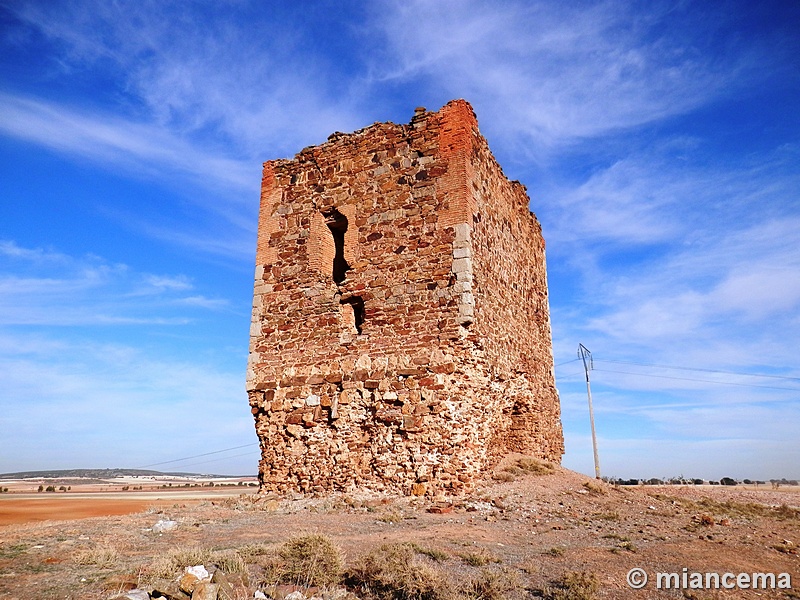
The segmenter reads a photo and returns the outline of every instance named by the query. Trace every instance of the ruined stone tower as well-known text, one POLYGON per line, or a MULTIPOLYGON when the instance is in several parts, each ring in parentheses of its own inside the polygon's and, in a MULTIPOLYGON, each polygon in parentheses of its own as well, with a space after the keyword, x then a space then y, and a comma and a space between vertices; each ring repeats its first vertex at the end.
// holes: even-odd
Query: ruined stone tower
POLYGON ((475 114, 467 101, 456 100, 434 113, 418 109, 408 126, 380 122, 351 134, 334 133, 325 144, 304 149, 294 159, 268 161, 263 170, 247 389, 262 450, 259 474, 262 491, 321 492, 359 487, 428 494, 459 491, 508 452, 519 452, 559 462, 564 451, 559 404, 554 378, 543 238, 523 185, 507 180, 478 130, 475 114))

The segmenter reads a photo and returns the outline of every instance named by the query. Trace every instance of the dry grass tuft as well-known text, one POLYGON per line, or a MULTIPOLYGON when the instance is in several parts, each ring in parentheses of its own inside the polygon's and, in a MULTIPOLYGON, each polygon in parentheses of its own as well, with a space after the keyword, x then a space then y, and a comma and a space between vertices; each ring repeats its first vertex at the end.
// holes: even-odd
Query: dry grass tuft
POLYGON ((90 565, 102 568, 111 568, 118 565, 120 556, 118 550, 112 546, 98 546, 91 548, 82 550, 77 553, 74 559, 77 564, 82 565, 90 565))
POLYGON ((593 518, 601 520, 612 521, 619 521, 620 517, 619 513, 615 511, 610 511, 612 512, 594 513, 593 518))
POLYGON ((566 573, 551 587, 544 591, 544 598, 547 600, 593 600, 599 588, 599 583, 595 573, 581 572, 570 572, 566 573))
POLYGON ((198 546, 171 549, 151 562, 146 571, 150 577, 162 579, 172 578, 186 567, 197 565, 215 565, 225 573, 247 573, 247 563, 242 555, 236 550, 215 550, 198 546))
POLYGON ((798 548, 796 544, 789 540, 784 540, 782 543, 776 544, 771 547, 780 552, 787 554, 792 554, 794 555, 798 554, 798 548))
POLYGON ((587 480, 582 485, 585 489, 591 493, 595 494, 602 495, 606 494, 606 490, 600 482, 596 480, 587 480))
POLYGON ((800 519, 800 509, 797 509, 790 507, 786 504, 782 504, 782 505, 774 509, 774 513, 776 517, 780 520, 800 519))
POLYGON ((380 600, 448 600, 454 597, 454 590, 444 575, 423 560, 412 544, 397 543, 383 545, 360 557, 346 575, 346 580, 348 585, 356 589, 369 598, 380 600))
POLYGON ((476 567, 481 567, 489 564, 502 562, 503 561, 482 547, 476 550, 477 551, 462 553, 458 555, 465 564, 476 567))
POLYGON ((276 569, 277 579, 285 583, 306 586, 329 586, 339 582, 341 578, 343 562, 341 552, 327 536, 311 534, 293 538, 286 542, 278 549, 277 554, 279 560, 276 569))
POLYGON ((215 565, 226 574, 240 573, 245 574, 248 572, 248 566, 244 557, 240 554, 238 550, 222 550, 213 552, 211 558, 211 564, 215 565))
POLYGON ((478 577, 471 580, 467 586, 460 590, 461 597, 473 600, 507 600, 515 591, 519 591, 521 587, 518 577, 511 571, 506 569, 498 570, 483 569, 478 577))
POLYGON ((423 547, 413 542, 409 542, 409 544, 415 552, 426 556, 437 562, 444 562, 451 556, 446 552, 437 548, 423 547))
POLYGON ((511 464, 502 469, 503 470, 492 475, 493 479, 506 482, 515 480, 517 477, 527 475, 545 475, 552 474, 555 470, 551 464, 531 457, 522 457, 517 459, 511 464))
POLYGON ((723 515, 731 517, 740 517, 751 518, 766 517, 781 520, 789 520, 800 519, 800 509, 796 509, 784 504, 778 507, 774 507, 756 503, 728 501, 722 502, 707 498, 696 501, 682 498, 678 498, 663 494, 648 494, 653 498, 663 501, 668 501, 690 509, 707 511, 715 515, 723 515))
POLYGON ((148 567, 147 572, 150 576, 158 578, 172 578, 186 567, 203 564, 210 564, 212 551, 207 548, 196 546, 188 546, 190 547, 173 548, 153 560, 148 567))
POLYGON ((552 474, 555 470, 552 464, 543 461, 528 457, 523 457, 516 461, 516 466, 522 470, 525 474, 540 475, 545 475, 552 474))

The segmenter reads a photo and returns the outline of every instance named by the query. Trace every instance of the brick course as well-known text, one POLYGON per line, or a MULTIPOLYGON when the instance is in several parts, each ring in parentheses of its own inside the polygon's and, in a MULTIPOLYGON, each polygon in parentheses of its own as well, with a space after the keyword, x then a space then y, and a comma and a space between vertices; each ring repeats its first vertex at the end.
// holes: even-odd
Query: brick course
POLYGON ((523 185, 507 180, 478 130, 474 111, 466 101, 456 100, 434 113, 418 108, 409 124, 378 123, 351 134, 333 133, 325 144, 304 149, 294 159, 268 161, 263 172, 247 388, 262 452, 259 474, 262 491, 319 493, 358 487, 420 494, 457 493, 508 452, 519 452, 559 462, 564 451, 559 405, 554 379, 543 238, 523 185))

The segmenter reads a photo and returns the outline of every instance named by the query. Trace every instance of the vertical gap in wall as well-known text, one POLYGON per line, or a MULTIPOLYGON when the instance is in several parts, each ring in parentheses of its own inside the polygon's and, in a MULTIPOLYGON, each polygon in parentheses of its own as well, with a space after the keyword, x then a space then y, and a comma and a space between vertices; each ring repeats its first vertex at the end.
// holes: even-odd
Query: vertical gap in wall
POLYGON ((348 312, 352 310, 352 324, 358 334, 362 334, 362 328, 364 320, 364 302, 362 298, 358 296, 353 296, 341 301, 342 307, 348 309, 348 312))
POLYGON ((347 217, 340 212, 335 207, 322 212, 327 225, 333 236, 335 251, 332 267, 332 278, 337 284, 341 284, 346 279, 346 273, 351 267, 347 262, 344 255, 345 235, 348 228, 348 222, 347 217))

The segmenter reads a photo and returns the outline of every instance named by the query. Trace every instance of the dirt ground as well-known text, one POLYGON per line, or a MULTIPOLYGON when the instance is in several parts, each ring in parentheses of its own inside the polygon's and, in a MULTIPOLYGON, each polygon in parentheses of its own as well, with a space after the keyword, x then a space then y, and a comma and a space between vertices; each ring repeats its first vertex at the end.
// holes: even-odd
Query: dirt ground
MULTIPOLYGON (((592 598, 800 598, 800 493, 795 489, 748 489, 714 486, 673 486, 615 487, 557 467, 553 473, 541 475, 500 470, 503 481, 488 479, 466 496, 446 500, 341 493, 324 498, 260 498, 250 495, 204 498, 181 497, 101 499, 102 511, 116 510, 115 516, 71 519, 85 514, 57 507, 58 520, 0 525, 0 598, 106 598, 135 585, 150 591, 166 581, 157 577, 158 559, 185 548, 209 549, 276 548, 290 538, 309 533, 327 535, 345 554, 345 568, 383 544, 408 541, 435 568, 458 580, 493 573, 514 582, 513 588, 492 598, 545 598, 547 588, 566 573, 586 573, 600 584, 592 598), (688 573, 787 573, 793 589, 674 589, 656 589, 657 573, 688 573), (635 566, 644 570, 651 579, 641 591, 630 588, 625 577, 635 566), (156 534, 152 526, 166 518, 178 522, 174 530, 156 534)), ((247 594, 267 585, 256 566, 250 565, 247 594)), ((16 510, 34 513, 36 505, 20 497, 16 510)), ((15 500, 9 494, 0 501, 0 513, 7 514, 15 500)))
POLYGON ((127 493, 113 492, 83 492, 63 494, 5 494, 0 497, 0 526, 45 521, 62 521, 95 517, 127 515, 147 510, 158 510, 171 506, 177 502, 189 505, 195 505, 203 501, 237 497, 241 494, 227 491, 218 492, 172 492, 162 493, 140 492, 127 493))

